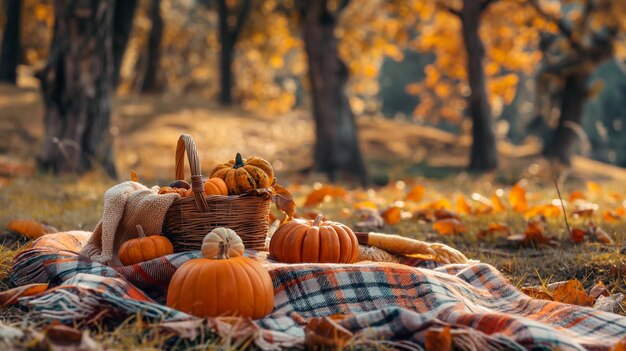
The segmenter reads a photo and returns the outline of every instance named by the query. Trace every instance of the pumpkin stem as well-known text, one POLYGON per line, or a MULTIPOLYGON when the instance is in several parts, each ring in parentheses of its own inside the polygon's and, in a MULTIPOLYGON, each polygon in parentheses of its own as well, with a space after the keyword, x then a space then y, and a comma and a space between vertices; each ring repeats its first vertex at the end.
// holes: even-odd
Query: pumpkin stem
POLYGON ((136 225, 136 228, 138 235, 139 238, 145 238, 146 236, 144 231, 141 225, 136 225))
POLYGON ((322 214, 318 214, 315 219, 313 223, 313 226, 320 226, 321 223, 323 219, 324 215, 322 214))
POLYGON ((222 241, 223 242, 219 242, 217 259, 228 259, 229 257, 228 253, 230 245, 222 241))
POLYGON ((235 163, 233 167, 235 169, 239 168, 244 166, 243 160, 241 154, 239 153, 237 153, 235 159, 235 163))

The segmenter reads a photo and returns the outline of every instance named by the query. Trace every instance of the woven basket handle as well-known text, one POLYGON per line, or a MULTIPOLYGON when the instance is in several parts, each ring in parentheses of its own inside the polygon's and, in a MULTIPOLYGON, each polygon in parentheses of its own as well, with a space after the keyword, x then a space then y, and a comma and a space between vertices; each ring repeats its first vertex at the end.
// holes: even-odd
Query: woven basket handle
POLYGON ((185 178, 184 164, 185 154, 186 152, 191 172, 191 186, 194 196, 197 208, 201 212, 208 212, 208 206, 204 197, 204 189, 199 159, 195 143, 191 136, 188 134, 184 134, 179 137, 176 149, 175 175, 177 180, 184 180, 185 178))

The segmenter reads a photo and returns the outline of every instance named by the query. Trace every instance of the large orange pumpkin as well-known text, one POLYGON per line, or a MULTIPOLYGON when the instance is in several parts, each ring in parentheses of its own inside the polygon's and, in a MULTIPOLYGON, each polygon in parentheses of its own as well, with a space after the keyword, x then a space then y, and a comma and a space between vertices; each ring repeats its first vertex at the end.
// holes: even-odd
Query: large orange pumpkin
POLYGON ((248 159, 243 159, 240 153, 237 153, 236 158, 226 163, 218 165, 211 172, 210 177, 217 177, 225 181, 229 194, 234 195, 244 193, 250 190, 255 189, 266 188, 273 184, 274 178, 273 170, 271 164, 267 161, 258 157, 252 157, 248 159))
POLYGON ((173 245, 166 237, 159 235, 154 235, 146 236, 141 226, 137 225, 138 238, 129 240, 121 245, 118 255, 123 265, 130 265, 150 260, 173 253, 173 245))
MULTIPOLYGON (((240 254, 240 250, 233 250, 229 247, 231 242, 241 242, 229 236, 234 233, 228 234, 230 240, 221 233, 213 236, 211 231, 207 236, 212 235, 204 241, 208 245, 218 244, 218 255, 216 259, 204 258, 193 259, 185 263, 177 269, 170 282, 167 297, 167 306, 200 317, 234 316, 247 317, 255 319, 263 317, 272 311, 274 302, 274 292, 271 277, 259 262, 243 256, 234 256, 240 254)), ((216 228, 215 230, 223 230, 223 228, 216 228)), ((203 254, 208 251, 203 248, 203 254)))
POLYGON ((357 238, 351 229, 340 223, 328 221, 323 221, 323 215, 319 214, 314 221, 298 218, 280 226, 272 236, 269 247, 270 255, 279 261, 289 263, 353 263, 357 259, 359 246, 357 238))

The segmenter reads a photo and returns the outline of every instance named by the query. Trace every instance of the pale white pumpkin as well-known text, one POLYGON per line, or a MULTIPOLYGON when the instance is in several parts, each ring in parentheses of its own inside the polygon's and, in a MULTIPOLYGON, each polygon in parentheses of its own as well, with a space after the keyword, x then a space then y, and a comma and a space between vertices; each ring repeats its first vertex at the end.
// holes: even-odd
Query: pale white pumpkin
POLYGON ((245 247, 241 239, 234 230, 222 227, 219 227, 214 229, 204 237, 201 248, 203 257, 213 259, 218 257, 220 250, 220 243, 223 243, 224 246, 228 248, 228 257, 235 257, 243 255, 245 247))

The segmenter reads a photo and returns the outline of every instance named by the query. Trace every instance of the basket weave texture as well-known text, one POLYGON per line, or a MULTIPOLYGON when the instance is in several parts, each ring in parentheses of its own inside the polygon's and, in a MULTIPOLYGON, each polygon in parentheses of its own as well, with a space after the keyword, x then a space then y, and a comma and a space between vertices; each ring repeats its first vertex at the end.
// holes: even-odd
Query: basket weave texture
POLYGON ((272 194, 271 189, 256 189, 244 194, 227 196, 217 195, 204 195, 204 186, 197 150, 194 142, 189 134, 180 135, 176 149, 176 180, 185 179, 184 163, 186 153, 191 171, 191 186, 194 195, 175 200, 166 213, 163 229, 163 233, 173 243, 175 252, 189 251, 200 249, 203 239, 214 227, 226 227, 235 231, 241 238, 247 249, 264 250, 269 223, 268 219, 272 194))

